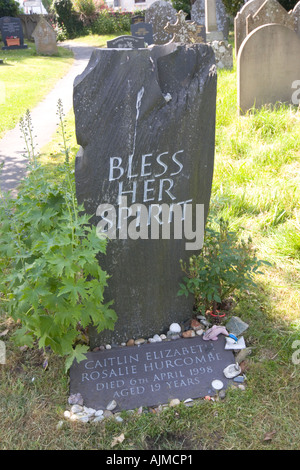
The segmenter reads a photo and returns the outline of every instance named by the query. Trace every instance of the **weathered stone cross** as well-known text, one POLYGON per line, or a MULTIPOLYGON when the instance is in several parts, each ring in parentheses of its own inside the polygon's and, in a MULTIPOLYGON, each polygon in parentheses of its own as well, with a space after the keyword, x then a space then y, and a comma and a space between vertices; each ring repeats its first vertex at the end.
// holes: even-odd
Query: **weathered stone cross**
POLYGON ((194 22, 189 22, 185 20, 187 13, 183 12, 184 11, 180 11, 176 14, 177 20, 175 24, 171 24, 168 22, 164 29, 169 33, 173 34, 173 38, 172 38, 171 42, 184 43, 198 43, 205 42, 205 27, 201 25, 198 25, 194 22))

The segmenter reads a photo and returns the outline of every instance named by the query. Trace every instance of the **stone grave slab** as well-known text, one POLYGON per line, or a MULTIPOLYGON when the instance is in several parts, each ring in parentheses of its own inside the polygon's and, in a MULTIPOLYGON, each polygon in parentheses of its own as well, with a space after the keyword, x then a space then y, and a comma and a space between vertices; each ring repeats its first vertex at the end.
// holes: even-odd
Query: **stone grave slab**
POLYGON ((107 48, 125 48, 134 49, 143 48, 145 47, 145 43, 144 38, 140 37, 137 37, 126 35, 122 36, 120 36, 108 41, 107 42, 107 48))
MULTIPOLYGON (((215 30, 222 33, 222 37, 218 39, 227 39, 229 32, 229 20, 222 0, 217 0, 213 2, 210 0, 208 2, 208 7, 211 8, 213 7, 215 10, 214 15, 216 24, 215 25, 215 30)), ((207 26, 206 15, 206 4, 205 0, 197 0, 192 4, 191 11, 191 20, 196 22, 197 24, 207 26)), ((208 26, 208 31, 210 31, 210 26, 208 26)))
POLYGON ((3 50, 18 49, 26 49, 28 46, 24 42, 24 38, 21 19, 13 17, 2 17, 0 20, 0 27, 2 39, 4 45, 2 48, 3 50), (13 40, 13 44, 11 46, 11 40, 13 40))
POLYGON ((153 32, 152 25, 148 23, 142 22, 137 22, 139 23, 131 24, 131 32, 134 37, 136 37, 143 38, 144 42, 148 44, 149 45, 153 44, 153 32))
POLYGON ((234 26, 235 48, 235 54, 237 57, 240 46, 245 38, 246 38, 247 34, 246 28, 248 15, 252 15, 256 13, 256 12, 261 6, 265 0, 250 0, 243 6, 237 14, 234 20, 234 26))
POLYGON ((96 227, 110 225, 115 233, 108 234, 107 255, 99 255, 99 263, 110 277, 104 292, 104 302, 114 301, 113 306, 118 318, 113 331, 107 330, 97 334, 95 327, 88 328, 92 348, 108 342, 119 343, 131 337, 149 336, 167 329, 172 322, 181 322, 192 316, 193 297, 178 296, 179 285, 183 277, 179 259, 186 261, 201 248, 202 229, 209 207, 214 161, 216 88, 215 58, 212 48, 205 44, 182 44, 170 43, 166 45, 155 45, 142 49, 95 49, 86 70, 74 80, 74 105, 77 141, 81 148, 76 157, 75 174, 77 199, 91 217, 91 221, 96 227), (167 219, 157 212, 161 209, 174 210, 178 224, 174 225, 175 216, 167 219), (186 214, 182 209, 190 210, 194 233, 190 232, 186 214), (116 216, 115 223, 105 222, 114 212, 116 216), (143 210, 143 224, 134 216, 143 210), (164 229, 171 229, 166 235, 164 229), (177 228, 184 228, 180 234, 177 228))
POLYGON ((279 24, 287 27, 294 31, 295 27, 295 23, 293 15, 288 13, 282 5, 276 0, 266 0, 260 8, 252 15, 248 15, 246 22, 246 32, 248 36, 251 32, 261 26, 268 24, 279 24))
POLYGON ((58 53, 58 49, 56 39, 56 34, 52 26, 42 17, 41 17, 37 25, 32 34, 32 36, 34 39, 36 47, 37 54, 53 55, 58 53))
POLYGON ((74 362, 70 370, 70 394, 80 393, 83 397, 84 405, 96 409, 104 409, 112 399, 118 403, 115 411, 133 409, 143 406, 155 406, 166 403, 175 398, 182 400, 190 398, 194 399, 216 394, 211 383, 215 380, 221 380, 225 390, 232 381, 224 376, 223 371, 228 365, 235 363, 233 352, 225 349, 225 337, 220 335, 217 341, 206 341, 201 337, 174 340, 129 347, 120 347, 109 350, 87 353, 87 358, 79 363, 74 362))
POLYGON ((237 59, 238 95, 238 109, 240 114, 245 113, 253 107, 258 108, 265 105, 273 105, 278 102, 292 104, 293 90, 293 84, 300 76, 300 37, 288 27, 277 24, 268 24, 260 27, 251 32, 246 38, 240 48, 237 59))
POLYGON ((295 24, 295 31, 300 37, 300 1, 299 1, 294 8, 292 14, 294 18, 295 24))
POLYGON ((153 29, 153 38, 154 44, 165 44, 169 42, 172 38, 173 34, 167 32, 164 28, 168 22, 172 23, 176 23, 176 14, 177 12, 170 3, 163 0, 157 0, 149 6, 145 13, 145 21, 151 24, 153 29))

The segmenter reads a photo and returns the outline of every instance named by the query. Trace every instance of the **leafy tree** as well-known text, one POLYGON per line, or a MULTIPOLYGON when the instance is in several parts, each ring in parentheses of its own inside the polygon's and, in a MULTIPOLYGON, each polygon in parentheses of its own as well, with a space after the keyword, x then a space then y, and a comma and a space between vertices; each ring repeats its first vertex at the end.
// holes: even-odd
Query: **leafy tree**
POLYGON ((18 2, 14 0, 0 0, 0 17, 8 16, 13 17, 17 17, 20 12, 20 7, 18 2))
POLYGON ((189 14, 190 14, 191 8, 191 4, 190 0, 171 0, 173 7, 178 11, 182 10, 183 11, 189 14))

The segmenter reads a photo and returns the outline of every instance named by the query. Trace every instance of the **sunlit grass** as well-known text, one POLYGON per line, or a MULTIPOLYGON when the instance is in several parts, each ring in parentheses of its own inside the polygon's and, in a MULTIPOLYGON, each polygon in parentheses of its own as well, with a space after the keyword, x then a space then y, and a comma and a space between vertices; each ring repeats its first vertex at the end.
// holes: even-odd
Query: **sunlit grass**
POLYGON ((0 138, 8 130, 13 128, 18 122, 21 116, 24 115, 27 109, 33 109, 47 94, 55 84, 57 80, 66 74, 73 62, 73 55, 71 51, 60 46, 58 50, 58 55, 49 57, 36 55, 35 44, 27 41, 28 49, 0 51, 0 57, 5 62, 0 67, 0 76, 1 88, 4 92, 4 98, 0 102, 0 138))

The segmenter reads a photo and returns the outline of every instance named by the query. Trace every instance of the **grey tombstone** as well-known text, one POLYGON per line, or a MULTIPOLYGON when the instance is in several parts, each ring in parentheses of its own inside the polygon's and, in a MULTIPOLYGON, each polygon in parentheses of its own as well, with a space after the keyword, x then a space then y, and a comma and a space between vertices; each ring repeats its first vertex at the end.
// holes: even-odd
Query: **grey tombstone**
POLYGON ((136 37, 143 38, 144 42, 148 44, 149 45, 153 44, 153 34, 152 25, 148 23, 142 22, 137 22, 139 23, 131 24, 131 31, 132 35, 136 37))
POLYGON ((176 15, 177 11, 174 9, 170 3, 163 0, 158 0, 151 4, 149 8, 145 11, 145 21, 151 24, 153 29, 153 38, 154 44, 165 44, 172 40, 173 34, 168 32, 164 30, 164 28, 168 22, 174 24, 176 21, 176 15))
MULTIPOLYGON (((211 28, 212 25, 207 25, 206 16, 206 4, 205 0, 196 0, 193 4, 191 10, 191 20, 201 25, 206 25, 207 31, 212 32, 215 31, 223 34, 216 39, 222 40, 228 38, 229 30, 229 20, 222 0, 214 0, 213 5, 210 4, 210 0, 208 0, 208 5, 209 7, 213 6, 214 12, 214 16, 213 14, 216 29, 212 31, 211 28)), ((208 14, 209 18, 212 17, 208 14)), ((214 40, 214 38, 211 39, 214 40)))
POLYGON ((41 17, 37 25, 32 34, 36 46, 36 50, 38 54, 53 55, 58 53, 58 49, 56 39, 56 34, 52 26, 42 17, 41 17))
POLYGON ((0 27, 2 39, 4 45, 2 48, 3 50, 16 49, 24 49, 28 47, 24 42, 24 38, 21 20, 19 18, 9 17, 2 17, 0 20, 0 27), (7 40, 9 38, 16 38, 19 40, 19 44, 10 46, 8 45, 7 40))
POLYGON ((240 113, 245 113, 254 106, 258 108, 264 105, 273 104, 279 102, 292 104, 293 84, 300 76, 300 38, 296 33, 286 26, 275 24, 270 24, 259 27, 250 33, 243 42, 238 53, 237 64, 238 86, 238 107, 240 113))
POLYGON ((294 8, 292 13, 294 18, 295 24, 295 31, 300 37, 300 1, 299 1, 294 8))
POLYGON ((289 28, 294 31, 295 27, 295 23, 293 15, 288 13, 281 5, 277 0, 265 0, 262 6, 252 15, 248 15, 246 21, 246 33, 248 34, 255 29, 261 26, 268 24, 280 24, 289 28))
POLYGON ((145 47, 145 43, 144 38, 131 36, 127 35, 123 35, 125 36, 120 36, 108 41, 107 42, 107 48, 128 48, 132 49, 137 48, 143 48, 145 47))
POLYGON ((234 20, 234 25, 235 47, 235 54, 237 57, 240 46, 247 35, 246 29, 247 19, 248 15, 252 15, 256 13, 256 12, 264 2, 266 0, 250 0, 245 4, 237 14, 234 20))
MULTIPOLYGON (((92 216, 91 222, 98 227, 105 220, 105 208, 116 214, 115 234, 108 243, 106 256, 99 256, 100 264, 111 276, 105 293, 105 301, 114 300, 114 308, 118 316, 114 332, 107 331, 97 336, 95 328, 90 328, 90 339, 92 348, 108 341, 119 343, 132 337, 149 336, 164 331, 174 321, 182 321, 192 316, 193 299, 177 295, 183 275, 179 260, 187 261, 191 255, 199 250, 200 246, 186 246, 187 239, 193 240, 195 235, 185 234, 176 238, 173 232, 175 224, 171 228, 171 235, 153 234, 152 213, 163 206, 180 210, 179 224, 188 219, 180 209, 189 207, 196 211, 203 209, 205 219, 208 210, 212 182, 214 158, 216 92, 216 69, 213 51, 210 46, 203 44, 186 45, 172 43, 145 49, 95 49, 86 70, 74 81, 74 105, 77 141, 81 148, 76 159, 75 172, 77 198, 80 205, 84 204, 86 212, 92 216), (145 209, 151 216, 151 227, 148 226, 148 214, 143 229, 127 209, 133 205, 137 212, 145 209), (121 230, 120 225, 131 230, 131 235, 121 230), (126 196, 128 205, 120 204, 126 196)), ((198 222, 203 220, 199 212, 198 222)), ((167 223, 160 228, 169 228, 167 223)))
POLYGON ((116 404, 114 411, 133 409, 143 406, 155 406, 167 403, 172 399, 176 398, 180 400, 191 399, 215 395, 216 391, 213 387, 213 381, 220 380, 225 390, 233 381, 225 377, 223 370, 235 361, 232 351, 224 350, 225 338, 221 336, 217 341, 206 341, 199 337, 188 339, 179 339, 175 341, 147 344, 140 347, 135 346, 88 353, 87 358, 79 363, 73 363, 70 372, 70 395, 80 394, 83 399, 84 406, 98 410, 106 408, 110 401, 115 400, 116 404))

